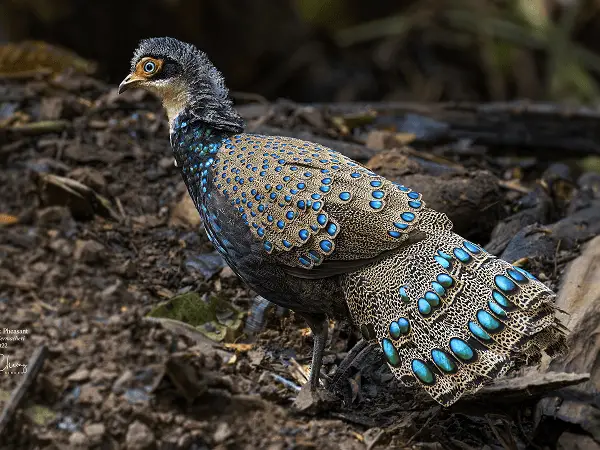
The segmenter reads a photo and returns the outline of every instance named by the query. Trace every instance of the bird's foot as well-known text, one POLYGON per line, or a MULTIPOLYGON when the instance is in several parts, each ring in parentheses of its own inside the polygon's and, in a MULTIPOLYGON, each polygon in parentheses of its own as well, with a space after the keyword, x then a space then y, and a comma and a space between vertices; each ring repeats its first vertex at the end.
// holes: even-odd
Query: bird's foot
POLYGON ((294 409, 304 414, 314 415, 334 408, 340 401, 334 394, 324 389, 311 386, 311 383, 306 383, 299 392, 293 404, 294 409))

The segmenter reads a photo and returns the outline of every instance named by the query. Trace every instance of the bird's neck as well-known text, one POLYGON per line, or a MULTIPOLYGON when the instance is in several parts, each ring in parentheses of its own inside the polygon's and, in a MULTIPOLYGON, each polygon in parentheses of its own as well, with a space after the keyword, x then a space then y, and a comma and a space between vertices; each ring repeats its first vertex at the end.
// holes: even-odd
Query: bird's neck
POLYGON ((170 138, 175 160, 191 195, 198 207, 206 190, 207 180, 211 165, 215 162, 217 153, 223 144, 230 137, 231 133, 219 130, 204 122, 198 120, 189 114, 182 113, 171 124, 170 138))
POLYGON ((170 138, 177 166, 181 169, 184 174, 195 176, 196 172, 202 172, 202 168, 208 168, 214 161, 216 154, 223 143, 231 134, 214 128, 210 125, 198 120, 187 114, 180 114, 172 123, 170 134, 170 138))

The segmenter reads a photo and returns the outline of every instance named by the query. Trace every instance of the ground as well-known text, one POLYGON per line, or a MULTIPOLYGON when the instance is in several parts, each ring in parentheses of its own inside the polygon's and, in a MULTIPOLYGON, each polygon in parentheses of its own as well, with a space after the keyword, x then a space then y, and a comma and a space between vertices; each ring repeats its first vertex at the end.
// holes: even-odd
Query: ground
MULTIPOLYGON (((267 307, 216 257, 188 198, 170 153, 166 120, 156 100, 140 91, 117 96, 116 89, 81 75, 11 81, 0 84, 0 214, 0 328, 29 331, 21 341, 8 341, 3 353, 14 366, 0 377, 0 406, 4 405, 24 375, 18 373, 38 348, 46 346, 45 362, 0 439, 1 449, 55 448, 152 449, 258 448, 263 449, 467 448, 526 448, 534 433, 534 413, 537 397, 498 406, 473 402, 448 411, 397 384, 376 352, 369 356, 369 369, 351 372, 342 389, 345 401, 328 411, 314 416, 296 413, 290 406, 310 361, 312 339, 304 323, 291 312, 267 307), (218 304, 202 335, 194 330, 177 330, 169 321, 150 321, 145 317, 158 304, 179 294, 195 295, 204 306, 218 304), (238 314, 244 319, 240 329, 231 316, 238 314)), ((495 226, 512 212, 537 210, 545 195, 551 197, 554 213, 566 215, 555 203, 562 198, 551 186, 539 194, 534 185, 547 167, 487 153, 483 159, 477 147, 446 165, 425 152, 418 158, 401 144, 412 137, 394 134, 395 144, 386 143, 377 132, 363 128, 372 149, 380 150, 368 164, 389 177, 405 175, 430 187, 432 201, 448 209, 459 230, 484 243, 495 226), (449 200, 433 181, 442 177, 448 190, 461 194, 449 200), (534 199, 534 205, 518 203, 524 198, 534 199), (446 167, 440 176, 435 165, 446 167), (417 166, 404 174, 411 162, 417 166)), ((343 126, 360 128, 360 118, 347 117, 342 126, 319 113, 285 104, 249 121, 255 126, 273 125, 294 133, 313 132, 330 141, 350 136, 343 126)), ((530 259, 541 279, 556 289, 565 263, 578 255, 578 245, 559 252, 552 246, 549 256, 530 259)), ((358 337, 348 324, 331 323, 332 337, 326 359, 326 372, 332 373, 358 337)), ((498 237, 499 254, 507 247, 498 237)), ((546 224, 556 220, 545 212, 546 224)))

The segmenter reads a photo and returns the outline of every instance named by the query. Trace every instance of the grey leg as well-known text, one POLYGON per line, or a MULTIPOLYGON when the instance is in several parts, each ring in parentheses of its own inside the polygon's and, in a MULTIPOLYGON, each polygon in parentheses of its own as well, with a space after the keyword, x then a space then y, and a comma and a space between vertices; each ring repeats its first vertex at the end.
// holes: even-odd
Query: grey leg
POLYGON ((328 323, 325 315, 303 315, 313 333, 314 344, 313 351, 311 370, 308 382, 303 386, 298 394, 294 403, 295 408, 300 411, 306 413, 313 414, 323 410, 329 410, 337 400, 337 399, 326 391, 319 388, 319 382, 324 350, 326 344, 328 332, 328 323))
POLYGON ((308 381, 311 391, 315 391, 319 386, 320 373, 322 365, 323 356, 328 334, 328 325, 326 317, 321 315, 319 316, 304 316, 308 324, 312 331, 314 343, 310 376, 308 381))

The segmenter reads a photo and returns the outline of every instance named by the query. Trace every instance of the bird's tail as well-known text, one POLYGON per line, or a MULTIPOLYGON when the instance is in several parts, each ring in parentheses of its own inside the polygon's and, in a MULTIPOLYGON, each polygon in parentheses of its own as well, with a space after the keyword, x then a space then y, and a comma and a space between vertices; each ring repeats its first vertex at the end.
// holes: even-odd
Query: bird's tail
POLYGON ((553 356, 565 350, 565 335, 555 316, 554 293, 529 273, 489 254, 481 248, 451 231, 452 224, 445 215, 426 209, 418 227, 428 238, 404 247, 387 257, 344 277, 343 283, 348 304, 354 320, 365 338, 378 340, 386 360, 396 377, 406 384, 419 384, 438 402, 446 406, 452 404, 465 393, 476 391, 485 383, 504 374, 514 365, 537 362, 543 352, 553 356))

